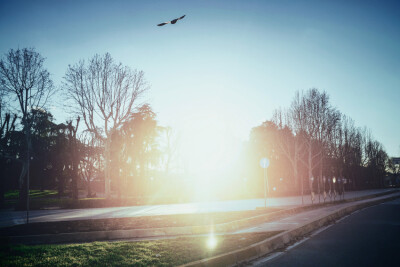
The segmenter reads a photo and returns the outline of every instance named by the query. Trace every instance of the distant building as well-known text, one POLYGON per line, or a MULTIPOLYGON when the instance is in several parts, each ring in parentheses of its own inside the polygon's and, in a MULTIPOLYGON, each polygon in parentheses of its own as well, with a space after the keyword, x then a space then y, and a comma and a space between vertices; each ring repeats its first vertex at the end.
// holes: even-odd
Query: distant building
POLYGON ((392 160, 393 164, 398 165, 400 165, 400 157, 393 157, 392 160))

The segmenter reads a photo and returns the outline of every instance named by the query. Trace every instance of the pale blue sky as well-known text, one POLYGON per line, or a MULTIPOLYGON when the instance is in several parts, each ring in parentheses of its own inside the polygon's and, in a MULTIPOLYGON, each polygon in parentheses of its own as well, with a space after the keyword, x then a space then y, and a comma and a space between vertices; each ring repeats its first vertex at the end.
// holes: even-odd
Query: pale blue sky
MULTIPOLYGON (((151 86, 146 98, 154 108, 162 125, 170 125, 178 129, 189 129, 196 120, 205 127, 210 119, 213 124, 221 123, 241 141, 247 138, 251 128, 270 118, 274 109, 289 106, 296 90, 314 87, 328 91, 334 106, 355 120, 357 126, 368 126, 376 139, 383 143, 390 156, 400 155, 400 124, 399 120, 400 76, 400 4, 388 1, 169 1, 0 1, 0 53, 4 54, 11 48, 33 47, 47 58, 46 65, 53 76, 55 83, 59 85, 68 65, 98 53, 110 52, 113 57, 124 64, 143 70, 151 86), (178 17, 185 14, 185 18, 176 24, 157 28, 156 24, 178 17)), ((59 121, 63 120, 63 113, 58 110, 53 112, 59 121)))

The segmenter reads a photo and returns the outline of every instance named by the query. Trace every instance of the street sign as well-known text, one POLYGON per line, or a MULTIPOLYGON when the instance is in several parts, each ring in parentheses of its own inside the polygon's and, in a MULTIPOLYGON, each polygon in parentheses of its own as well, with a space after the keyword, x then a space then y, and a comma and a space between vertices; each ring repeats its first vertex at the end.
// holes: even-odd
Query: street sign
POLYGON ((260 166, 265 169, 266 168, 268 168, 269 164, 269 160, 266 158, 262 158, 260 161, 260 166))
POLYGON ((395 165, 400 164, 400 158, 399 157, 395 158, 397 157, 393 157, 392 160, 393 164, 395 165))
POLYGON ((264 170, 264 207, 266 208, 267 190, 268 188, 268 192, 269 194, 269 189, 267 175, 267 169, 269 165, 269 159, 267 158, 262 158, 260 161, 260 165, 264 170))

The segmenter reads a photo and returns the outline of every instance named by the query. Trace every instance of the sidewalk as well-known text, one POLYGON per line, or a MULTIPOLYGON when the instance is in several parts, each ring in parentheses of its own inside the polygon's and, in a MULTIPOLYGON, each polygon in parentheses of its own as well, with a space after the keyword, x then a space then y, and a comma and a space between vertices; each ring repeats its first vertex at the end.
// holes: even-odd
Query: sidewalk
POLYGON ((210 226, 211 225, 188 226, 176 227, 156 228, 121 230, 99 231, 56 234, 50 234, 34 236, 16 236, 10 237, 10 242, 31 244, 36 243, 56 243, 87 242, 101 240, 144 240, 151 238, 159 239, 176 237, 184 235, 208 235, 212 230, 216 234, 232 234, 254 232, 283 231, 289 231, 313 222, 317 218, 323 218, 347 209, 381 201, 395 197, 400 197, 400 193, 398 190, 393 193, 377 197, 351 202, 330 205, 321 207, 315 206, 308 206, 292 208, 287 208, 276 212, 243 219, 236 221, 210 226))
POLYGON ((334 222, 345 216, 362 209, 398 198, 400 198, 400 192, 389 195, 331 206, 303 212, 270 222, 263 223, 254 227, 232 232, 232 234, 271 231, 283 231, 282 233, 242 249, 230 252, 210 258, 205 259, 183 265, 187 267, 200 266, 239 266, 244 262, 256 259, 266 255, 278 249, 281 249, 295 240, 334 222))
POLYGON ((357 205, 370 203, 376 201, 383 200, 389 197, 396 195, 400 198, 400 193, 396 193, 392 195, 386 195, 379 197, 368 199, 352 202, 339 204, 320 208, 307 211, 301 212, 297 214, 291 215, 284 218, 260 224, 254 227, 251 227, 237 231, 233 232, 233 234, 248 233, 255 232, 278 231, 285 231, 295 229, 301 225, 309 223, 315 220, 315 218, 327 216, 336 212, 343 209, 357 205))

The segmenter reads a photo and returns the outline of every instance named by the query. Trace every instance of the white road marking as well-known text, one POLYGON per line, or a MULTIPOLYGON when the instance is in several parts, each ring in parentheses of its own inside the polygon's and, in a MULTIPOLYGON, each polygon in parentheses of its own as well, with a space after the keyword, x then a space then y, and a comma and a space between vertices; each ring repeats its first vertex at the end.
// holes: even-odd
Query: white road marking
POLYGON ((273 259, 283 254, 285 252, 277 252, 270 254, 268 257, 264 258, 263 258, 252 263, 251 262, 251 266, 264 266, 264 264, 273 259))
POLYGON ((311 234, 311 238, 312 237, 324 231, 334 225, 335 224, 331 224, 329 225, 328 225, 317 230, 311 234))
POLYGON ((297 222, 270 222, 272 223, 267 223, 268 225, 281 224, 300 224, 297 222))
POLYGON ((334 223, 338 223, 342 221, 348 217, 354 213, 352 213, 348 215, 341 218, 334 223))
MULTIPOLYGON (((351 215, 355 213, 355 212, 352 213, 340 219, 329 225, 323 227, 313 232, 307 237, 302 238, 301 240, 285 248, 284 251, 278 252, 273 252, 268 256, 252 263, 251 266, 264 266, 264 264, 281 255, 300 245, 310 239, 310 238, 315 236, 319 234, 327 229, 331 227, 335 224, 341 221, 351 215)), ((356 211, 357 212, 361 210, 356 211)))
POLYGON ((308 240, 310 237, 306 237, 292 245, 287 247, 285 250, 285 252, 294 248, 308 240))

